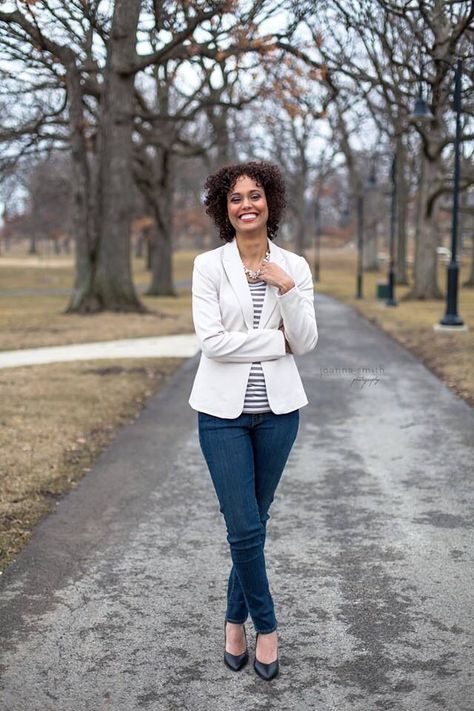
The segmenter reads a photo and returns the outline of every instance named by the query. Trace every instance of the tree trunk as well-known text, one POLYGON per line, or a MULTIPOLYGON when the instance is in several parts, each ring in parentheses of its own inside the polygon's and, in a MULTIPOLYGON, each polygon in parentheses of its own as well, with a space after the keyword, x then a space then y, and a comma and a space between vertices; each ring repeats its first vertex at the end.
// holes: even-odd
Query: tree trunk
POLYGON ((132 138, 134 99, 134 75, 131 70, 135 54, 136 34, 141 0, 116 0, 106 62, 100 122, 101 135, 99 181, 99 240, 97 258, 97 268, 93 276, 93 293, 101 310, 126 311, 146 311, 135 291, 132 279, 130 252, 130 238, 133 188, 132 168, 133 152, 132 138))
POLYGON ((464 287, 474 287, 474 230, 471 234, 471 265, 470 274, 468 278, 462 285, 464 287))
POLYGON ((159 295, 176 296, 173 282, 172 265, 173 201, 175 182, 174 159, 171 151, 161 147, 157 149, 155 164, 155 175, 152 207, 155 218, 156 228, 153 232, 151 259, 152 277, 150 285, 146 293, 150 295, 159 295))
POLYGON ((378 271, 378 263, 377 254, 378 250, 377 237, 377 220, 375 200, 377 199, 377 193, 373 190, 365 190, 364 211, 367 218, 364 233, 363 266, 363 271, 378 271))
POLYGON ((399 285, 408 285, 407 264, 407 211, 408 189, 406 174, 406 150, 400 137, 397 142, 396 150, 397 154, 397 218, 397 243, 396 266, 396 283, 399 285))
MULTIPOLYGON (((459 197, 458 220, 458 236, 457 259, 459 266, 459 275, 461 274, 461 270, 464 253, 468 250, 468 247, 466 238, 468 234, 472 236, 472 222, 470 218, 468 203, 468 189, 467 186, 464 190, 460 190, 459 197), (470 224, 471 230, 468 229, 470 224)), ((469 277, 462 284, 462 286, 474 286, 474 250, 471 253, 471 268, 469 277)), ((471 244, 474 248, 474 237, 471 238, 471 244)), ((463 146, 461 142, 461 158, 462 160, 463 146)), ((451 220, 453 207, 451 203, 451 220)), ((449 200, 452 202, 452 195, 449 200)), ((464 169, 461 166, 461 171, 464 169)))
POLYGON ((135 249, 135 258, 139 259, 143 257, 143 250, 145 239, 144 235, 146 231, 147 228, 144 228, 139 235, 136 242, 135 249))
MULTIPOLYGON (((458 253, 459 267, 461 271, 461 262, 464 249, 467 250, 466 239, 466 235, 469 234, 471 238, 471 258, 470 273, 468 277, 462 284, 463 287, 474 288, 474 211, 468 204, 468 187, 460 192, 459 201, 459 221, 458 225, 459 235, 459 249, 458 253)), ((460 147, 462 160, 464 151, 464 145, 462 142, 460 147)))
POLYGON ((152 255, 153 243, 152 232, 153 228, 150 228, 150 232, 148 238, 146 242, 146 258, 145 256, 146 270, 151 272, 152 266, 152 255))
POLYGON ((228 119, 228 111, 223 107, 215 107, 211 106, 207 112, 207 115, 213 131, 215 148, 215 158, 211 169, 216 170, 235 161, 236 157, 229 134, 228 119))
POLYGON ((95 261, 95 251, 93 223, 93 191, 91 187, 91 176, 88 160, 88 149, 84 134, 83 100, 79 73, 74 65, 70 65, 67 71, 67 82, 70 107, 69 110, 70 138, 72 165, 72 177, 73 197, 72 204, 72 227, 75 244, 75 274, 74 285, 70 300, 65 313, 85 313, 98 310, 99 305, 91 290, 93 272, 95 261))
POLYGON ((295 216, 295 228, 294 251, 300 255, 304 254, 305 245, 306 229, 306 222, 304 217, 304 213, 296 213, 295 216))
POLYGON ((306 247, 308 224, 310 220, 307 214, 306 203, 305 197, 307 189, 309 168, 306 156, 306 142, 305 138, 299 137, 295 131, 293 131, 293 138, 298 151, 299 159, 295 167, 296 173, 293 189, 293 193, 291 200, 295 207, 294 212, 296 227, 294 241, 294 249, 297 254, 303 255, 306 247))
POLYGON ((437 273, 437 251, 439 237, 438 232, 437 217, 438 213, 437 202, 432 196, 439 182, 439 173, 437 161, 431 158, 429 151, 423 151, 422 160, 422 165, 418 195, 418 204, 415 240, 414 284, 409 293, 405 295, 404 300, 413 299, 442 299, 443 295, 438 286, 437 273))
POLYGON ((29 248, 28 253, 31 254, 38 254, 37 243, 37 239, 36 230, 32 228, 31 234, 29 240, 29 248))

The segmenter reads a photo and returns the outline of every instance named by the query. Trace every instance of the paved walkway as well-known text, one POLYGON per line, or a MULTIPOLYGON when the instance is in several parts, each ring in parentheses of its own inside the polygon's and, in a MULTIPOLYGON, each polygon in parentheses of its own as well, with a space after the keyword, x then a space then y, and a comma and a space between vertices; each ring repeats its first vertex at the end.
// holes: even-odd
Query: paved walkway
POLYGON ((99 359, 172 357, 183 358, 193 357, 199 350, 198 340, 194 333, 168 336, 115 340, 50 347, 46 347, 0 352, 0 369, 29 365, 59 362, 99 359))
MULTIPOLYGON (((301 429, 271 510, 266 551, 269 577, 279 622, 281 674, 269 684, 257 678, 251 663, 237 675, 226 668, 222 660, 226 578, 231 565, 223 520, 197 441, 196 414, 186 405, 198 358, 187 361, 133 423, 126 425, 78 487, 60 501, 56 511, 37 527, 28 546, 0 578, 0 626, 2 639, 0 711, 209 711, 310 711, 472 711, 473 619, 472 553, 473 541, 472 410, 409 353, 350 308, 320 295, 316 296, 321 340, 314 352, 298 360, 311 403, 301 411, 301 429)), ((252 661, 255 637, 251 621, 247 626, 252 661)))

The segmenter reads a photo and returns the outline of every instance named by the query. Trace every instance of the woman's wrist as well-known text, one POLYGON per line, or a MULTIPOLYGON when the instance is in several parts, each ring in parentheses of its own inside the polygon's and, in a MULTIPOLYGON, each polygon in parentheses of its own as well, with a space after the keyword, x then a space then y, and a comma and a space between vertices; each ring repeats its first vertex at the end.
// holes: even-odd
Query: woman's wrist
POLYGON ((279 284, 279 294, 282 295, 291 289, 295 286, 295 284, 294 280, 290 277, 288 277, 279 284))

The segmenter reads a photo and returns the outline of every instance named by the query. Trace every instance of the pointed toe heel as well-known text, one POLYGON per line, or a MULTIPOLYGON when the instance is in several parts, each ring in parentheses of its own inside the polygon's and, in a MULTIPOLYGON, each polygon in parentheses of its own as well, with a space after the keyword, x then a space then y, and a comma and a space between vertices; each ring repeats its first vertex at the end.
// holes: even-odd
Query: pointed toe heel
MULTIPOLYGON (((240 655, 234 655, 226 651, 225 647, 226 633, 226 619, 224 622, 224 662, 230 669, 234 671, 238 671, 245 666, 249 659, 248 648, 240 655)), ((246 643, 247 643, 246 629, 244 625, 244 632, 246 643)))
MULTIPOLYGON (((279 660, 277 656, 277 659, 269 663, 264 663, 258 660, 255 653, 254 665, 253 665, 256 672, 262 679, 268 681, 274 678, 278 675, 279 671, 279 660)), ((256 634, 256 641, 258 638, 258 631, 256 634)))

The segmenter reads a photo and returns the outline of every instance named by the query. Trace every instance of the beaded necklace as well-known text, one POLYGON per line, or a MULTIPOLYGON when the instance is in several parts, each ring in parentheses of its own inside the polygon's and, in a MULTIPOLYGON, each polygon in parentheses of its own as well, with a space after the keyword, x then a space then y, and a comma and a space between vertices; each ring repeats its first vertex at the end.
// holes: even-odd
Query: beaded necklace
MULTIPOLYGON (((255 271, 250 270, 249 268, 245 266, 246 265, 242 262, 245 274, 250 278, 254 280, 258 278, 259 277, 261 272, 261 268, 260 267, 255 271)), ((270 258, 270 252, 268 249, 267 251, 264 258, 263 257, 263 262, 269 262, 270 258)))

